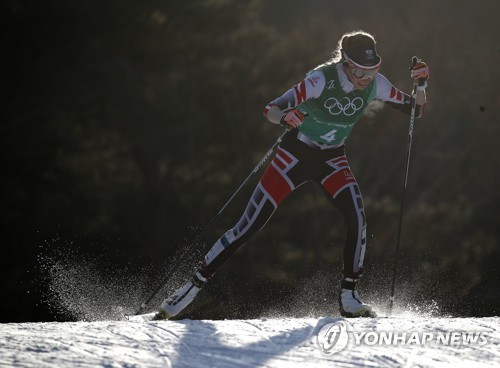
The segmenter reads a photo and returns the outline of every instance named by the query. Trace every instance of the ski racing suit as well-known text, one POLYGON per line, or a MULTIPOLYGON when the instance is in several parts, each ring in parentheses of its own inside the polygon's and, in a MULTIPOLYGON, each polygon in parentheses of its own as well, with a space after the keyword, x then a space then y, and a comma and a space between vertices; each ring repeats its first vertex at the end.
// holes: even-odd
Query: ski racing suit
MULTIPOLYGON (((376 74, 370 85, 363 90, 356 90, 348 78, 341 63, 331 63, 322 65, 308 73, 305 79, 291 88, 283 95, 268 104, 264 111, 265 117, 272 106, 276 106, 282 110, 294 107, 305 115, 303 123, 287 134, 280 144, 272 161, 261 178, 254 191, 240 220, 217 241, 206 255, 198 272, 206 279, 210 278, 222 264, 264 226, 285 197, 306 181, 314 181, 319 184, 330 201, 339 211, 344 219, 347 230, 347 237, 343 252, 343 275, 357 280, 363 271, 363 262, 366 244, 366 222, 361 192, 353 175, 346 157, 344 144, 355 124, 359 121, 368 105, 372 100, 380 100, 408 114, 411 110, 410 96, 397 89, 382 74, 376 74)), ((416 116, 421 116, 420 107, 417 105, 416 116)))

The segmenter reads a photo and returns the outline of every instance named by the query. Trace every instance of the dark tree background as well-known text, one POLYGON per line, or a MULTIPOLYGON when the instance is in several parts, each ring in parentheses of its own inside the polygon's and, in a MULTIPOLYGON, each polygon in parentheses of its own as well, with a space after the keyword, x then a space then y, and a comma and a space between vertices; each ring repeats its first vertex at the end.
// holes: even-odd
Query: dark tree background
MULTIPOLYGON (((409 182, 397 292, 412 302, 436 301, 442 311, 456 315, 497 315, 500 307, 499 263, 500 218, 499 213, 500 155, 496 149, 500 135, 498 12, 500 7, 497 0, 396 2, 388 0, 347 2, 291 0, 87 1, 54 1, 5 0, 0 7, 2 58, 0 129, 2 172, 2 244, 2 321, 39 321, 69 318, 50 311, 43 299, 49 287, 41 259, 55 250, 78 262, 99 258, 104 284, 113 270, 145 271, 150 277, 138 287, 130 286, 131 298, 141 299, 161 280, 164 270, 227 200, 282 132, 262 117, 263 106, 297 82, 310 69, 329 58, 343 32, 361 28, 375 34, 383 60, 382 73, 403 90, 411 90, 408 67, 411 56, 418 55, 431 65, 426 116, 416 123, 409 182)), ((218 273, 191 312, 197 318, 248 317, 271 311, 293 314, 306 313, 308 308, 334 314, 344 232, 342 221, 315 186, 306 184, 284 202, 268 225, 218 273)), ((350 163, 364 193, 369 236, 363 292, 377 302, 387 303, 398 219, 408 117, 378 105, 376 113, 366 116, 356 127, 347 146, 350 163)), ((232 203, 206 239, 206 247, 238 220, 258 176, 232 203)), ((187 262, 196 262, 198 253, 187 262)))

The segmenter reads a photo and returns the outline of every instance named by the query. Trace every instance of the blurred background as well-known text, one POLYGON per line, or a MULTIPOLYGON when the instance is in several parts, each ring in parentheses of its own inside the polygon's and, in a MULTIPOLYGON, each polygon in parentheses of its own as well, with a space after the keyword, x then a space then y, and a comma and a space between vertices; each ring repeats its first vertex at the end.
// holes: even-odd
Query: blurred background
MULTIPOLYGON (((440 313, 462 316, 498 316, 500 304, 499 250, 500 156, 498 150, 500 101, 498 64, 500 53, 498 16, 500 5, 497 0, 465 1, 449 0, 408 2, 387 0, 344 2, 321 0, 197 0, 183 1, 91 0, 75 2, 60 1, 4 0, 0 6, 2 57, 0 127, 2 178, 0 182, 2 242, 0 322, 68 320, 90 317, 77 308, 134 310, 162 280, 165 273, 234 192, 283 131, 262 117, 264 105, 304 78, 306 72, 329 58, 343 32, 362 29, 375 35, 383 62, 381 73, 402 90, 411 91, 408 67, 413 54, 422 57, 431 67, 426 114, 415 126, 395 304, 404 309, 438 306, 440 313)), ((344 233, 343 222, 315 184, 306 184, 286 199, 266 227, 216 274, 187 315, 193 318, 247 318, 265 315, 299 315, 319 313, 336 315, 344 233)), ((400 205, 403 166, 408 130, 408 117, 392 109, 379 106, 356 126, 346 148, 350 163, 364 196, 368 225, 368 245, 362 289, 367 301, 383 307, 388 301, 400 205)), ((234 200, 193 254, 187 254, 176 280, 184 280, 209 246, 239 219, 259 174, 234 200)))

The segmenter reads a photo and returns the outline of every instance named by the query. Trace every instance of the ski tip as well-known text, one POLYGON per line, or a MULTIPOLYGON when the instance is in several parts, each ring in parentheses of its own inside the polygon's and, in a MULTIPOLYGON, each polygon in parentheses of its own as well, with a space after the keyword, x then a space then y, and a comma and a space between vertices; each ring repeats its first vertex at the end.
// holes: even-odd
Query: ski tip
POLYGON ((126 316, 128 322, 147 322, 155 320, 155 318, 157 314, 157 312, 151 312, 153 313, 149 313, 137 315, 130 315, 126 316))

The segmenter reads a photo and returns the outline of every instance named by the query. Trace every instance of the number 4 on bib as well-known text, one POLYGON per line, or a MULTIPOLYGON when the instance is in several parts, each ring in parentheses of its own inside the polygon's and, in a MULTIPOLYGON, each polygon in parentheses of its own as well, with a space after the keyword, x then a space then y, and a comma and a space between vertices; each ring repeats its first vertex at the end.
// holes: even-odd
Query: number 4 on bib
POLYGON ((338 130, 334 129, 319 137, 321 138, 327 142, 331 142, 335 140, 335 134, 337 131, 338 130))

